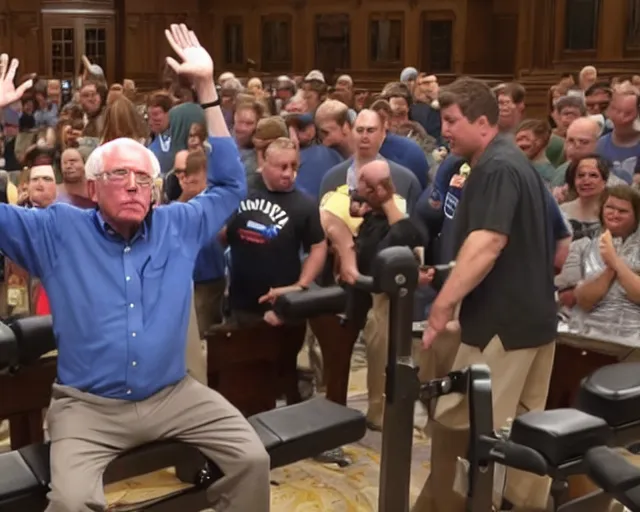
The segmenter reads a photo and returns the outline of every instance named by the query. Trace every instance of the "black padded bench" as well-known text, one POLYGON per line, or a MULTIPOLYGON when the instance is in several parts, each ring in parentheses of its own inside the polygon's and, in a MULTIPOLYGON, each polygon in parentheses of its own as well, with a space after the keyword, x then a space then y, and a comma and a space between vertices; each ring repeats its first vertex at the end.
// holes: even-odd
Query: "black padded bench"
POLYGON ((640 363, 620 363, 601 368, 583 380, 575 409, 560 409, 528 413, 516 418, 512 426, 511 438, 514 442, 531 447, 543 455, 552 466, 557 467, 582 458, 589 449, 602 445, 624 445, 628 442, 637 442, 640 438, 640 363))
MULTIPOLYGON (((359 440, 365 435, 366 428, 364 415, 358 411, 342 406, 321 398, 316 398, 306 402, 265 412, 251 417, 249 421, 255 429, 270 455, 272 468, 277 468, 359 440)), ((215 480, 222 477, 220 470, 194 447, 169 440, 142 446, 125 453, 110 464, 104 476, 104 485, 168 467, 176 467, 176 474, 182 481, 195 485, 195 487, 144 510, 165 511, 176 511, 178 506, 184 512, 200 510, 207 507, 204 489, 215 480)), ((49 480, 49 447, 45 443, 0 455, 0 512, 40 512, 45 509, 49 480)))

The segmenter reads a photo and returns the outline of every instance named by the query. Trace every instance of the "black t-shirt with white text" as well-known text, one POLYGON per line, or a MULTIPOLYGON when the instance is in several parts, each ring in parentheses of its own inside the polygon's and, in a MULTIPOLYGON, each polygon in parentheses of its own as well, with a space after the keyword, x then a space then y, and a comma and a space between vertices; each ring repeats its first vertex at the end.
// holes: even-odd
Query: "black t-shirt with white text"
POLYGON ((469 293, 462 303, 460 315, 461 333, 463 343, 484 349, 495 335, 499 336, 506 351, 542 346, 553 341, 557 330, 556 305, 554 295, 554 260, 555 248, 552 244, 552 224, 547 209, 545 186, 540 176, 517 146, 507 136, 499 135, 490 143, 470 174, 456 212, 454 223, 456 253, 469 234, 477 230, 486 230, 507 235, 508 241, 489 273, 476 288, 469 293))
POLYGON ((324 233, 320 221, 318 206, 314 199, 295 189, 287 192, 278 192, 270 191, 261 183, 250 190, 246 199, 242 201, 237 211, 227 224, 227 239, 231 253, 229 303, 231 309, 253 312, 265 311, 270 305, 258 305, 258 299, 272 288, 291 285, 298 281, 301 270, 301 250, 309 251, 310 247, 324 240, 324 233))

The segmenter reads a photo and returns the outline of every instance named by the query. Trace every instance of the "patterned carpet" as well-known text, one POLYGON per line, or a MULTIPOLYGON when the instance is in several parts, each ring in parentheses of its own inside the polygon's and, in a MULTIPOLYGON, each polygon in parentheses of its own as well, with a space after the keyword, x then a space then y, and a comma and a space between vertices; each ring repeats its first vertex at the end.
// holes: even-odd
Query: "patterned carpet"
MULTIPOLYGON (((345 452, 352 462, 347 468, 340 468, 334 464, 324 464, 311 460, 306 460, 272 471, 272 512, 313 512, 322 511, 345 512, 373 512, 377 510, 377 505, 381 434, 369 431, 363 440, 356 444, 345 447, 345 452)), ((115 511, 141 501, 175 490, 178 484, 169 469, 109 486, 106 491, 111 510, 115 511)), ((428 472, 429 442, 419 429, 424 425, 425 420, 421 409, 417 408, 412 469, 412 493, 414 500, 428 472)), ((349 393, 349 406, 364 411, 366 407, 366 365, 363 346, 358 344, 354 352, 349 393)), ((8 439, 3 440, 0 427, 0 451, 8 448, 8 439)), ((306 363, 304 353, 301 362, 306 363)))

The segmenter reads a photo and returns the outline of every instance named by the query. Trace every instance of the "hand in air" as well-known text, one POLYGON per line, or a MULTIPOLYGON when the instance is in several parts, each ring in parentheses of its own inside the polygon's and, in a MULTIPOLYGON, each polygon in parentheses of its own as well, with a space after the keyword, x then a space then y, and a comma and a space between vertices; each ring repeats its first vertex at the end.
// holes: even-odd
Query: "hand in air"
POLYGON ((169 30, 165 30, 166 38, 173 49, 182 62, 180 63, 170 56, 166 58, 167 63, 174 71, 180 75, 186 76, 195 81, 213 80, 213 75, 214 67, 212 59, 208 52, 201 46, 194 32, 190 30, 183 24, 172 24, 169 30))
POLYGON ((423 349, 429 349, 440 332, 445 330, 452 320, 454 315, 454 306, 449 306, 440 302, 437 299, 432 305, 423 335, 423 349))
POLYGON ((16 88, 14 85, 14 78, 20 62, 14 58, 9 64, 9 58, 7 54, 2 54, 0 57, 0 108, 3 108, 20 99, 26 90, 27 90, 33 86, 33 80, 29 79, 16 88))
POLYGON ((301 286, 293 285, 281 287, 274 288, 270 288, 269 292, 260 297, 257 301, 261 304, 266 303, 264 302, 274 303, 279 296, 292 292, 299 291, 303 290, 301 286))

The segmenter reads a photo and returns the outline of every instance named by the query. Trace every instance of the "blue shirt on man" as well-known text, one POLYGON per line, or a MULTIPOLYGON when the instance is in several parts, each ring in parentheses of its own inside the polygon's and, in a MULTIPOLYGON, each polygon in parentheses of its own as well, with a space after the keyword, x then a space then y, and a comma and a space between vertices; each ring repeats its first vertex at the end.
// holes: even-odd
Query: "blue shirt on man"
POLYGON ((425 154, 418 144, 409 138, 400 136, 388 131, 379 152, 383 157, 409 169, 417 177, 422 189, 425 189, 428 183, 428 179, 429 165, 425 154))
POLYGON ((111 229, 97 210, 82 210, 66 204, 55 204, 45 209, 25 209, 0 203, 0 250, 41 280, 50 299, 54 330, 58 345, 58 379, 61 384, 107 398, 141 401, 186 376, 186 336, 192 297, 192 280, 195 262, 200 251, 218 232, 246 195, 245 175, 233 138, 212 136, 209 140, 216 158, 208 159, 208 190, 186 203, 175 203, 153 209, 134 237, 127 241, 111 229))

